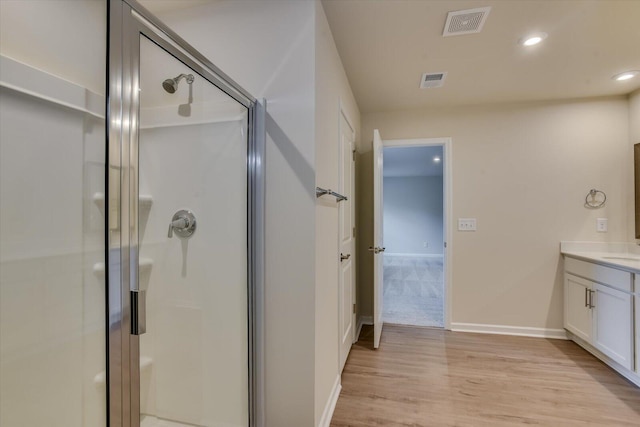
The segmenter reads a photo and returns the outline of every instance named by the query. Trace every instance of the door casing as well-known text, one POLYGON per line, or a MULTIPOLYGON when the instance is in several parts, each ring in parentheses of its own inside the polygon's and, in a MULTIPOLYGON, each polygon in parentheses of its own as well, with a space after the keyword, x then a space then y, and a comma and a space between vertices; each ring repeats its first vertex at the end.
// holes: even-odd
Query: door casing
MULTIPOLYGON (((452 233, 454 221, 453 222, 452 199, 452 138, 448 137, 441 138, 427 138, 382 140, 382 147, 409 147, 432 146, 441 146, 443 149, 443 154, 444 158, 443 167, 444 191, 443 206, 444 211, 443 215, 444 223, 444 274, 445 278, 444 307, 444 315, 445 329, 451 330, 452 296, 452 262, 453 244, 452 233)), ((376 213, 381 216, 383 215, 382 211, 376 213)))
MULTIPOLYGON (((356 239, 353 233, 355 225, 355 163, 354 159, 355 151, 355 129, 341 102, 340 106, 339 129, 339 143, 340 193, 348 196, 348 205, 343 202, 339 205, 339 224, 338 253, 342 254, 345 250, 343 243, 345 237, 343 233, 344 229, 342 221, 344 214, 342 210, 349 205, 349 214, 351 229, 347 231, 350 235, 349 251, 350 259, 346 260, 350 269, 350 300, 349 304, 355 307, 356 301, 355 277, 356 259, 356 239), (348 167, 350 188, 348 190, 344 188, 344 168, 345 160, 349 161, 350 167, 348 167), (343 137, 346 130, 349 135, 349 147, 345 147, 343 137), (343 129, 343 122, 345 122, 348 129, 343 129), (346 152, 349 157, 345 159, 346 152)), ((343 288, 344 274, 343 270, 345 266, 340 261, 338 271, 338 327, 339 331, 338 356, 340 372, 342 370, 349 352, 346 348, 345 340, 349 340, 349 345, 357 340, 356 333, 356 310, 348 307, 351 325, 348 338, 344 336, 343 320, 345 309, 345 305, 343 288)))

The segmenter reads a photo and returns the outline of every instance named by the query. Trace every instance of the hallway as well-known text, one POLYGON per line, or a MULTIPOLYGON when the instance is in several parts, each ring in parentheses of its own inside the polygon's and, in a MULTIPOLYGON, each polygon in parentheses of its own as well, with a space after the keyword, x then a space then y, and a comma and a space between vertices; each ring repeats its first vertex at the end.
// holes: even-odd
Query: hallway
POLYGON ((444 327, 444 286, 443 257, 397 256, 384 255, 383 319, 385 323, 408 325, 440 327, 444 327))

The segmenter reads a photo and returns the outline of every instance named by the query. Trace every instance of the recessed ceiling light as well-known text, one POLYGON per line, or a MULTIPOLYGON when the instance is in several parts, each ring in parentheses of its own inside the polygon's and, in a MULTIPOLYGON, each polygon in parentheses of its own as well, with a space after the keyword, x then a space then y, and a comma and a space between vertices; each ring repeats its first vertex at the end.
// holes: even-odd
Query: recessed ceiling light
POLYGON ((627 71, 613 76, 612 79, 619 81, 623 81, 631 79, 639 75, 640 71, 636 70, 630 70, 632 71, 627 71))
POLYGON ((545 33, 535 33, 537 34, 532 34, 522 38, 519 41, 520 44, 527 47, 536 45, 543 41, 543 40, 547 38, 547 34, 545 33))
POLYGON ((439 163, 441 160, 441 158, 439 156, 435 156, 434 158, 433 156, 433 160, 435 163, 439 163))

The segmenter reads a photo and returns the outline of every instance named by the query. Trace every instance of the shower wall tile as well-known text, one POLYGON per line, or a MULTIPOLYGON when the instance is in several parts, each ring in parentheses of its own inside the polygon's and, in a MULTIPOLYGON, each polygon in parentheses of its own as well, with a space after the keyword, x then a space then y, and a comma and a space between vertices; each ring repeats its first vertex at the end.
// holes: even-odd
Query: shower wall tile
POLYGON ((141 338, 141 355, 152 360, 150 368, 142 371, 141 386, 141 405, 143 414, 200 425, 245 425, 247 411, 240 402, 248 393, 247 381, 238 380, 246 377, 248 362, 246 256, 246 173, 243 167, 246 145, 239 125, 237 121, 188 126, 143 129, 141 133, 140 193, 153 197, 153 203, 147 211, 141 211, 140 223, 142 236, 141 257, 154 260, 148 273, 141 275, 141 286, 147 290, 147 331, 141 338), (194 212, 198 222, 196 234, 186 241, 167 237, 167 228, 174 211, 187 207, 194 212))
POLYGON ((55 427, 82 426, 83 405, 83 367, 82 294, 82 272, 71 271, 68 266, 76 264, 81 256, 77 254, 2 263, 0 269, 3 273, 0 282, 0 345, 2 349, 0 400, 2 404, 0 419, 2 425, 45 425, 55 427), (28 274, 20 274, 19 269, 28 274))
POLYGON ((79 427, 102 427, 105 423, 105 389, 95 385, 94 377, 105 369, 105 298, 104 275, 98 276, 93 273, 93 265, 104 260, 104 221, 101 213, 91 199, 91 195, 104 189, 104 168, 99 163, 104 157, 104 127, 98 118, 88 119, 81 113, 2 88, 0 99, 0 237, 0 399, 0 425, 16 426, 79 427))
POLYGON ((154 366, 156 370, 156 401, 158 417, 200 425, 203 415, 203 398, 202 394, 203 382, 209 379, 202 376, 202 369, 204 361, 202 347, 202 310, 198 307, 163 305, 159 307, 157 351, 154 366))

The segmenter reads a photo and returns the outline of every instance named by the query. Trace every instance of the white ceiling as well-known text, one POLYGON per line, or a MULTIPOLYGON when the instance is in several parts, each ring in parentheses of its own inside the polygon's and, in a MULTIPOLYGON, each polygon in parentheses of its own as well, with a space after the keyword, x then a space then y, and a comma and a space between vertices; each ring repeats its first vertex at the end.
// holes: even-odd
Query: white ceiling
POLYGON ((632 69, 640 70, 640 0, 362 0, 323 0, 322 3, 351 86, 362 113, 459 105, 563 99, 626 94, 640 87, 640 78, 618 83, 610 78, 613 74, 632 69), (490 6, 491 10, 481 33, 449 37, 441 37, 448 11, 490 6), (419 89, 422 72, 448 72, 443 88, 419 89), (541 45, 525 48, 517 43, 526 34, 537 31, 548 32, 548 37, 541 45))
POLYGON ((443 151, 441 146, 425 147, 384 147, 383 177, 438 176, 443 176, 443 151), (441 158, 441 162, 434 162, 432 158, 437 157, 441 158))

